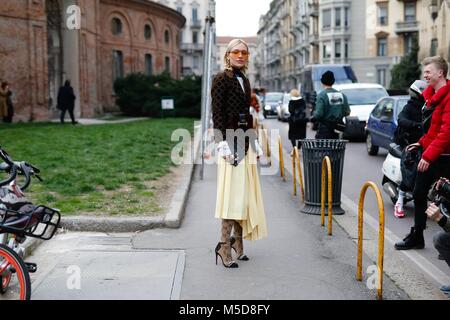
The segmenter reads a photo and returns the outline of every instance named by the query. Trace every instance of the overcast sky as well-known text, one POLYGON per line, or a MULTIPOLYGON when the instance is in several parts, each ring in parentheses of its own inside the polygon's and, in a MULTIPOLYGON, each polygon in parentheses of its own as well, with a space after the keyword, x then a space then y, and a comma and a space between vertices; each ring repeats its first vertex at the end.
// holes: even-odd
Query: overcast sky
POLYGON ((260 16, 268 12, 272 0, 216 0, 216 34, 219 36, 234 36, 239 37, 256 36, 259 26, 259 20, 260 16))

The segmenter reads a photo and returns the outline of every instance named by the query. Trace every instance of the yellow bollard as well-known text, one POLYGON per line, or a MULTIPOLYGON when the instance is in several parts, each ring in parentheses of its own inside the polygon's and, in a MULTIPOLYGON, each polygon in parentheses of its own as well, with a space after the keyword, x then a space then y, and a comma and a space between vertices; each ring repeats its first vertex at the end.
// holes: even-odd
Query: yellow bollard
POLYGON ((304 203, 305 197, 304 186, 303 181, 303 177, 301 168, 301 164, 300 160, 299 151, 297 147, 295 147, 294 150, 294 157, 296 158, 298 171, 299 175, 300 188, 301 192, 302 200, 304 203))
POLYGON ((325 171, 327 172, 328 184, 327 183, 328 197, 328 235, 332 236, 332 179, 331 160, 327 155, 322 162, 322 171, 321 194, 321 225, 325 227, 325 180, 326 176, 325 175, 325 171))
POLYGON ((372 188, 375 191, 378 203, 379 213, 379 229, 378 252, 378 284, 377 289, 378 299, 381 300, 382 298, 383 272, 384 248, 384 239, 385 221, 384 204, 380 190, 375 183, 368 181, 364 186, 361 192, 359 201, 358 216, 358 246, 357 269, 357 273, 356 277, 358 281, 362 281, 362 260, 363 238, 363 217, 365 196, 368 188, 372 188))
POLYGON ((284 159, 283 154, 283 150, 282 143, 280 135, 278 138, 279 152, 280 171, 281 177, 282 177, 285 182, 286 180, 285 174, 284 159))
MULTIPOLYGON (((293 177, 293 195, 296 196, 297 194, 297 185, 296 168, 296 159, 295 150, 292 155, 292 159, 293 177)), ((295 148, 294 151, 296 148, 295 146, 295 148)))

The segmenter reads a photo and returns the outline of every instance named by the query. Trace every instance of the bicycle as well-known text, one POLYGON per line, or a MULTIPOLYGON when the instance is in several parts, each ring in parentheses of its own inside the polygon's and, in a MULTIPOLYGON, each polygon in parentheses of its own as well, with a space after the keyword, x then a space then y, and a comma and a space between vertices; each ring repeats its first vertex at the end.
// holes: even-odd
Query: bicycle
POLYGON ((50 240, 54 235, 59 227, 61 217, 59 210, 50 208, 42 205, 34 206, 25 196, 23 191, 27 189, 33 176, 42 181, 39 175, 40 170, 36 167, 25 162, 14 162, 6 152, 0 146, 0 157, 4 162, 0 164, 0 171, 6 172, 9 176, 4 180, 0 181, 0 298, 27 300, 31 299, 31 282, 29 274, 37 271, 37 264, 24 261, 25 251, 23 244, 28 236, 45 240, 50 240), (23 175, 25 180, 22 186, 18 185, 18 175, 23 175))

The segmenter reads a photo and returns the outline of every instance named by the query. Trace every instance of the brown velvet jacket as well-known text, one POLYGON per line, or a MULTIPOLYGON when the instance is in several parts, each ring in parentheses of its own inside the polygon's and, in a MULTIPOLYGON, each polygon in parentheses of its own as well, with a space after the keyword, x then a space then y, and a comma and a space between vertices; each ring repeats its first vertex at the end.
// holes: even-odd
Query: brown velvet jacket
MULTIPOLYGON (((212 100, 212 114, 214 129, 220 130, 221 135, 215 137, 215 142, 220 142, 226 140, 230 143, 229 139, 226 139, 226 130, 231 129, 236 130, 240 128, 245 131, 252 128, 253 122, 253 118, 250 114, 249 110, 251 101, 251 89, 249 79, 243 78, 244 82, 245 94, 238 80, 232 71, 225 71, 217 74, 213 79, 211 92, 212 100), (246 128, 239 127, 239 114, 245 114, 248 125, 246 128)), ((246 138, 245 149, 245 154, 247 153, 249 144, 246 138)))

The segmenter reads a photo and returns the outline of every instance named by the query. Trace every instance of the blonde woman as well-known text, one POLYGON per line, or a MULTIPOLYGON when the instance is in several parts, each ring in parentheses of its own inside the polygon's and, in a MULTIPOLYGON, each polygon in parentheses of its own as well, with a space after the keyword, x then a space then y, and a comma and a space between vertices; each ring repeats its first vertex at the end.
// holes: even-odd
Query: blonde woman
POLYGON ((211 91, 212 99, 213 119, 218 155, 217 195, 215 217, 221 220, 221 238, 215 249, 216 265, 219 256, 225 268, 237 268, 238 264, 233 260, 231 249, 235 251, 238 260, 249 261, 248 255, 244 254, 243 239, 250 240, 258 240, 267 236, 267 232, 263 202, 257 167, 257 154, 254 143, 256 133, 253 129, 253 120, 249 110, 251 102, 251 90, 249 81, 245 76, 250 54, 248 46, 244 40, 234 39, 229 44, 224 58, 226 66, 225 71, 218 73, 214 78, 211 91), (245 132, 248 139, 238 135, 245 132))

